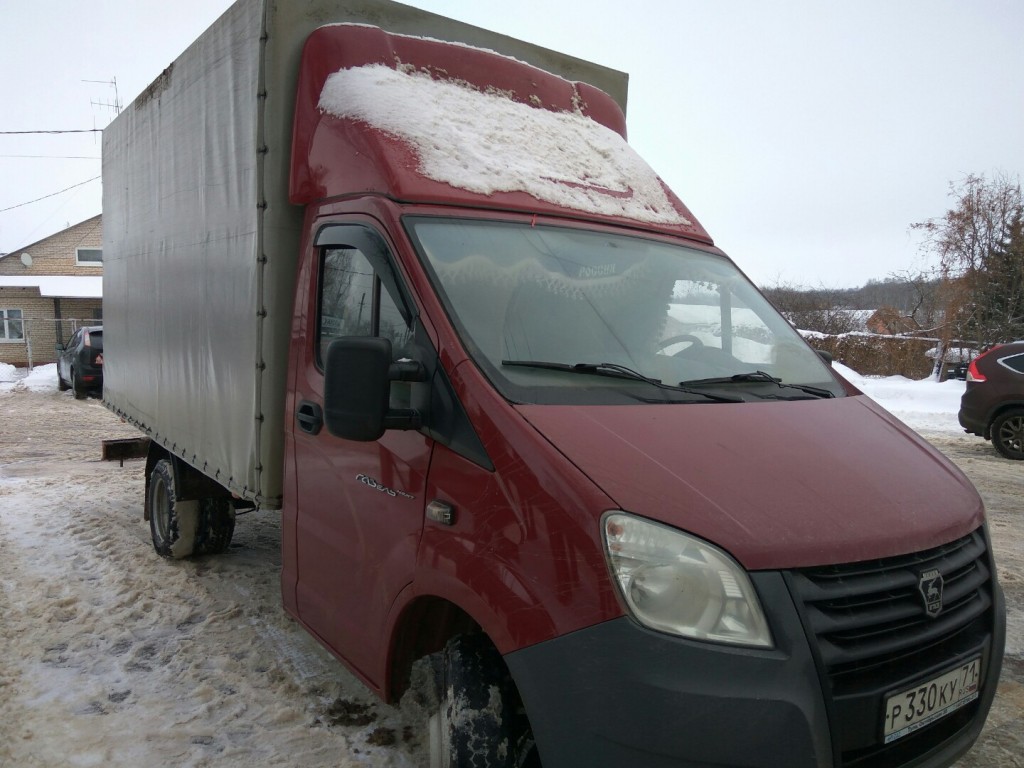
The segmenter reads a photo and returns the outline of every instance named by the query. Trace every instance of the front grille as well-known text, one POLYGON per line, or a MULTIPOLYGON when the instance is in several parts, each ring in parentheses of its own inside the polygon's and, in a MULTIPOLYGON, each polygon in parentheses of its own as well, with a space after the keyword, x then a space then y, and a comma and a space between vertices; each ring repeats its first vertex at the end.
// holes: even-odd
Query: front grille
POLYGON ((789 573, 787 579, 802 616, 832 698, 831 717, 841 766, 871 765, 879 768, 901 764, 912 755, 931 749, 969 725, 978 703, 968 705, 962 710, 887 746, 882 744, 881 731, 885 696, 943 671, 987 649, 992 629, 993 586, 990 562, 983 531, 979 529, 959 540, 928 551, 881 560, 806 569, 789 573), (936 568, 943 576, 942 609, 934 618, 928 615, 920 588, 921 574, 936 568))

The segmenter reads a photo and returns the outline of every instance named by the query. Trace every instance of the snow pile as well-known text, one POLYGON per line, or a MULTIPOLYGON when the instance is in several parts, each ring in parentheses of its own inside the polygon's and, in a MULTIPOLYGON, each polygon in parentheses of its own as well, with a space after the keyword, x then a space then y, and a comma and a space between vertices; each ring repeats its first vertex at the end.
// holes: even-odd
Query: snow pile
POLYGON ((964 430, 958 423, 957 415, 966 384, 961 380, 948 380, 944 382, 935 382, 932 378, 916 381, 901 376, 879 377, 866 377, 839 363, 834 363, 833 367, 851 383, 917 432, 924 434, 963 434, 964 430))
POLYGON ((370 65, 337 71, 327 79, 318 105, 322 111, 337 117, 361 121, 408 144, 419 156, 419 172, 429 179, 484 195, 500 192, 524 192, 549 203, 594 214, 623 217, 644 222, 678 225, 691 224, 673 205, 659 177, 619 134, 576 112, 554 112, 514 101, 503 94, 480 91, 462 81, 436 80, 427 72, 395 70, 383 65, 370 65))
POLYGON ((55 363, 37 366, 30 370, 18 369, 8 364, 0 363, 0 392, 30 391, 35 392, 51 392, 57 390, 57 367, 55 363))
POLYGON ((57 387, 58 376, 56 363, 37 366, 29 373, 23 381, 24 386, 31 391, 38 392, 45 392, 55 390, 57 387))

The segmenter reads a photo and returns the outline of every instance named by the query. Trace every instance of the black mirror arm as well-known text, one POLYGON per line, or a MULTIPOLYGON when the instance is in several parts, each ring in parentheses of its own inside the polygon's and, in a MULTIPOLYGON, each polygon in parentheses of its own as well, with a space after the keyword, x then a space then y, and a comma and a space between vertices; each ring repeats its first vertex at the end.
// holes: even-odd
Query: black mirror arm
POLYGON ((427 371, 425 366, 418 361, 412 360, 405 360, 391 363, 388 372, 388 379, 391 381, 414 382, 422 382, 427 380, 427 371))
POLYGON ((383 423, 385 429, 407 430, 419 430, 422 426, 422 417, 419 411, 412 409, 390 409, 384 417, 383 423))

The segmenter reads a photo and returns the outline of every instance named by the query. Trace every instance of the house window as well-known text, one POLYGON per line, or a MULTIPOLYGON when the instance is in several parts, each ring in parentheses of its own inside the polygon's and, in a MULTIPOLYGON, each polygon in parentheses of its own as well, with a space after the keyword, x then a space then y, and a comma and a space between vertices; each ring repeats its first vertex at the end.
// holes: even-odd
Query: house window
POLYGON ((24 338, 24 330, 22 309, 12 309, 0 308, 0 342, 21 342, 24 338))
POLYGON ((76 248, 76 264, 86 266, 102 266, 102 249, 96 248, 76 248))

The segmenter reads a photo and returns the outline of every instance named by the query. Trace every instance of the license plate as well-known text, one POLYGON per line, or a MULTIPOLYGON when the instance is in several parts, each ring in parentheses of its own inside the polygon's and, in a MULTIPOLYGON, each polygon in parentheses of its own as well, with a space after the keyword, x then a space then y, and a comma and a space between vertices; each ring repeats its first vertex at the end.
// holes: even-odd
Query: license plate
POLYGON ((883 732, 884 742, 888 744, 913 732, 953 712, 978 698, 980 683, 980 658, 975 658, 948 672, 918 685, 890 696, 886 700, 886 708, 883 732))

